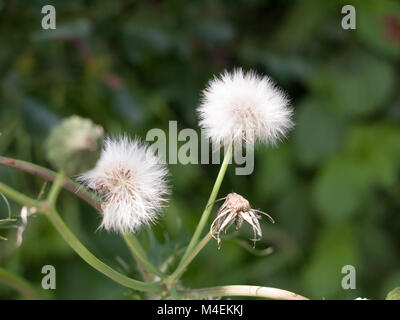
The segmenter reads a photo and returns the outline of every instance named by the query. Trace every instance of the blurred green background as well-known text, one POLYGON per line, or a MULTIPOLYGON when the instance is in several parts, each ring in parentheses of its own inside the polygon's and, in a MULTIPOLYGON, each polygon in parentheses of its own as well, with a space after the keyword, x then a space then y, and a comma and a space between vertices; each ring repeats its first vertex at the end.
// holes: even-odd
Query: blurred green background
MULTIPOLYGON (((202 90, 212 75, 239 66, 270 75, 289 93, 294 107, 296 127, 278 148, 257 146, 254 173, 249 176, 235 176, 233 166, 228 171, 219 195, 234 191, 248 198, 252 205, 271 214, 277 220, 274 226, 262 220, 263 240, 257 243, 256 253, 248 249, 251 230, 245 226, 234 240, 225 240, 218 252, 215 241, 210 242, 193 263, 183 278, 183 286, 191 288, 228 284, 256 284, 290 290, 314 299, 353 299, 359 296, 382 300, 389 290, 400 285, 400 113, 399 69, 400 51, 400 2, 384 0, 342 1, 270 1, 254 0, 222 1, 24 1, 0 0, 0 154, 50 167, 44 155, 44 141, 52 128, 64 118, 76 114, 102 125, 108 134, 125 132, 144 138, 151 128, 168 129, 168 120, 178 120, 178 129, 191 128, 199 130, 195 111, 202 90), (57 29, 52 31, 41 30, 41 7, 46 4, 55 5, 57 14, 57 29), (357 30, 341 29, 341 7, 346 4, 356 5, 357 30), (357 290, 343 290, 341 285, 343 265, 354 265, 357 272, 357 290), (270 245, 274 250, 271 255, 259 255, 270 245)), ((68 299, 99 298, 136 298, 135 293, 113 282, 87 265, 70 249, 44 217, 38 216, 29 219, 21 247, 15 247, 16 228, 0 228, 0 236, 7 237, 8 241, 0 240, 0 266, 24 278, 48 298, 68 299), (42 265, 55 265, 57 273, 57 289, 44 292, 40 287, 42 265)), ((218 165, 170 165, 173 193, 169 207, 153 231, 143 230, 139 235, 156 264, 177 253, 188 241, 200 217, 218 170, 218 165)), ((138 271, 123 241, 116 235, 97 230, 101 217, 91 207, 64 191, 60 197, 59 209, 67 223, 87 247, 103 260, 124 273, 139 278, 138 271)), ((27 174, 0 167, 0 180, 29 195, 37 196, 44 182, 27 174)), ((20 294, 0 283, 0 299, 22 298, 20 294)), ((0 219, 7 216, 6 204, 0 203, 0 219)), ((12 215, 18 215, 21 208, 12 202, 12 215)))

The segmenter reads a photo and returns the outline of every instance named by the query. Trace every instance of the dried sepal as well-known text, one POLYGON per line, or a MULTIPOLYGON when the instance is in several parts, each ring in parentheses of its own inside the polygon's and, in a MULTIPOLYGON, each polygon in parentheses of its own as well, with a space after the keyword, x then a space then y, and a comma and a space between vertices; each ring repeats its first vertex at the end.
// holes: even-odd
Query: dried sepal
POLYGON ((262 237, 262 230, 259 221, 261 218, 261 214, 266 215, 273 224, 274 222, 272 217, 266 213, 256 209, 251 208, 249 201, 237 193, 230 193, 225 197, 219 200, 225 200, 224 202, 218 210, 216 219, 211 223, 210 232, 217 241, 219 249, 221 245, 221 240, 220 233, 225 231, 235 222, 236 231, 241 228, 244 222, 246 222, 252 227, 254 235, 253 241, 253 246, 255 246, 255 242, 260 240, 262 237))

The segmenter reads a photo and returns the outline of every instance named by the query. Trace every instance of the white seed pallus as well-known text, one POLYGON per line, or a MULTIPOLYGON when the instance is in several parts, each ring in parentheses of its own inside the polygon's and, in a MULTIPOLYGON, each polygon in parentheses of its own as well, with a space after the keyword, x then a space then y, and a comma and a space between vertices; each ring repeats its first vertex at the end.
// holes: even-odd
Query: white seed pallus
POLYGON ((84 183, 88 188, 96 191, 103 198, 102 211, 103 219, 100 227, 120 233, 135 232, 143 225, 148 225, 156 220, 160 211, 167 201, 166 197, 170 192, 167 181, 168 171, 166 167, 147 145, 143 144, 137 139, 131 140, 127 135, 116 138, 107 138, 99 159, 95 167, 89 171, 80 175, 77 179, 84 183))
POLYGON ((202 95, 202 101, 197 110, 200 118, 199 124, 208 138, 218 145, 231 143, 253 143, 258 140, 264 143, 274 145, 287 134, 288 130, 294 126, 291 119, 292 113, 287 96, 282 90, 277 87, 269 77, 257 75, 254 71, 245 72, 240 68, 230 72, 226 71, 218 77, 211 80, 202 95))

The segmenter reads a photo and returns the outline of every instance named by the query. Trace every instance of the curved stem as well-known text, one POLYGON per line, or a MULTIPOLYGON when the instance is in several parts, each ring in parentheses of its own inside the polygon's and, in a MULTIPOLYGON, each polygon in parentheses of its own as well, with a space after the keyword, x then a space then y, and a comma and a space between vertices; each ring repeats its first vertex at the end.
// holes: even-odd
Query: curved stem
MULTIPOLYGON (((38 176, 48 181, 54 182, 57 176, 57 173, 53 171, 43 167, 24 161, 0 156, 0 165, 6 167, 23 171, 33 175, 38 176)), ((75 194, 98 210, 101 210, 99 199, 92 193, 87 191, 78 184, 74 182, 66 177, 64 177, 62 185, 63 188, 75 194)))
POLYGON ((62 186, 62 182, 64 178, 64 173, 61 171, 58 175, 49 193, 48 200, 50 209, 47 215, 54 226, 62 236, 67 243, 75 250, 81 258, 94 268, 117 282, 127 287, 144 291, 155 291, 162 290, 162 286, 150 284, 132 279, 116 271, 101 261, 96 257, 85 247, 82 244, 69 229, 58 214, 55 207, 59 192, 61 191, 62 186))
POLYGON ((62 182, 64 178, 64 172, 62 171, 60 171, 57 176, 50 190, 47 200, 49 205, 51 209, 55 209, 55 207, 57 199, 62 187, 62 182))
POLYGON ((143 291, 160 292, 163 290, 162 286, 158 284, 151 284, 135 280, 128 277, 116 271, 104 263, 92 254, 75 236, 64 223, 62 219, 54 209, 51 209, 47 215, 49 219, 54 226, 70 246, 81 258, 98 271, 102 273, 116 282, 126 287, 134 289, 143 291))
POLYGON ((128 234, 123 234, 122 236, 131 252, 140 262, 145 272, 149 272, 162 278, 165 276, 149 261, 146 253, 138 240, 135 235, 131 234, 127 235, 128 234))
POLYGON ((32 300, 38 300, 43 299, 30 284, 30 283, 18 276, 4 269, 0 268, 0 282, 14 289, 27 299, 32 300))
POLYGON ((15 190, 7 185, 4 184, 0 182, 0 192, 4 194, 5 196, 10 198, 22 205, 25 205, 31 207, 36 207, 39 211, 43 211, 44 206, 43 202, 33 199, 15 190))
MULTIPOLYGON (((129 236, 124 234, 123 237, 129 248, 134 255, 140 262, 141 266, 142 266, 146 269, 145 272, 149 271, 152 273, 157 275, 161 277, 163 276, 150 262, 147 257, 146 253, 135 236, 133 234, 129 236)), ((55 209, 55 204, 59 193, 62 187, 62 182, 64 178, 64 173, 61 171, 58 175, 49 193, 48 200, 51 209, 55 209)))
POLYGON ((292 292, 280 289, 275 288, 255 286, 245 285, 227 285, 229 286, 224 286, 205 288, 201 289, 187 290, 180 291, 179 293, 183 298, 196 299, 225 296, 241 296, 258 297, 274 299, 281 300, 309 300, 302 296, 292 292))
POLYGON ((143 291, 161 292, 163 289, 161 285, 155 284, 150 284, 132 279, 116 271, 98 259, 86 248, 80 242, 64 223, 54 207, 61 187, 65 187, 65 177, 63 173, 57 175, 53 172, 54 176, 52 176, 51 181, 55 181, 49 193, 48 202, 37 201, 23 194, 0 182, 0 192, 19 203, 22 205, 27 205, 32 207, 36 207, 39 212, 47 213, 49 219, 69 245, 77 252, 79 256, 95 269, 104 274, 118 283, 127 287, 143 291))
POLYGON ((232 143, 230 143, 222 164, 221 165, 218 175, 215 182, 211 193, 206 206, 190 242, 184 254, 178 267, 179 268, 186 259, 189 256, 196 245, 207 222, 222 182, 227 168, 232 155, 232 147, 233 149, 232 143))
POLYGON ((212 233, 208 233, 197 245, 190 253, 188 256, 177 268, 170 276, 167 280, 173 285, 175 281, 180 278, 181 275, 185 272, 186 268, 190 263, 202 249, 208 242, 212 237, 212 233))

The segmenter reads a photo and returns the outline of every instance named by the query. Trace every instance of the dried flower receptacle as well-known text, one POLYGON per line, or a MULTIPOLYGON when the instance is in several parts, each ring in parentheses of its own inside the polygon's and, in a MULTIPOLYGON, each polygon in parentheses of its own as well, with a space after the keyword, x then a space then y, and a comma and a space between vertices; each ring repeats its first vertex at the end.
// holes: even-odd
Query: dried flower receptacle
POLYGON ((227 230, 235 222, 236 230, 240 229, 244 221, 250 224, 253 230, 254 236, 252 240, 255 247, 255 242, 262 238, 262 233, 260 225, 258 220, 262 218, 258 213, 266 215, 273 224, 274 222, 272 217, 266 213, 256 209, 251 208, 249 201, 237 193, 230 193, 224 198, 219 200, 225 200, 217 213, 217 216, 211 225, 210 230, 213 237, 217 240, 218 248, 220 248, 221 242, 220 233, 227 230))

